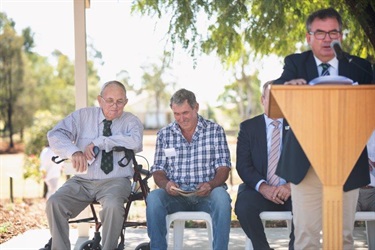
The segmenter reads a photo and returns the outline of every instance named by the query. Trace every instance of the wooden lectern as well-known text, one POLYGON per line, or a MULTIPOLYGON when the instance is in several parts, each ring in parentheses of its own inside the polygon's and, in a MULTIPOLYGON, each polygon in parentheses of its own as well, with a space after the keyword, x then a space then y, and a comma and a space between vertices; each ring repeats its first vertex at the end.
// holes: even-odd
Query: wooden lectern
POLYGON ((270 85, 269 116, 275 118, 282 117, 286 118, 300 144, 322 183, 323 187, 323 249, 343 249, 342 231, 343 227, 343 186, 366 144, 372 132, 375 128, 375 85, 317 85, 313 86, 281 85, 270 85))

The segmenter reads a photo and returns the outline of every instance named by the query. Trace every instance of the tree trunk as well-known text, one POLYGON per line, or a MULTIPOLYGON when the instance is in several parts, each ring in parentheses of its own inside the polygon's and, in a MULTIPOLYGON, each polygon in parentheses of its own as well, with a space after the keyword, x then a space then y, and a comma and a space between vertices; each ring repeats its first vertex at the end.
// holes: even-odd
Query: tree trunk
POLYGON ((9 149, 13 149, 14 148, 13 133, 12 116, 12 105, 9 101, 8 106, 8 121, 9 137, 9 149))
POLYGON ((375 48, 375 4, 372 5, 371 2, 373 0, 365 0, 361 1, 355 0, 345 0, 346 4, 349 6, 351 11, 358 21, 369 39, 371 44, 372 44, 373 48, 375 48))

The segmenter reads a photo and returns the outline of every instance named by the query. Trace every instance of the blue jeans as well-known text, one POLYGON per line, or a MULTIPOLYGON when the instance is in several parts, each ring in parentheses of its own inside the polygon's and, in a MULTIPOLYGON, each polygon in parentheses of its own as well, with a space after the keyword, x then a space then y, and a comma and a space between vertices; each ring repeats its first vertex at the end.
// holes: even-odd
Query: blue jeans
POLYGON ((190 196, 191 197, 179 196, 171 196, 163 189, 157 189, 152 191, 147 198, 147 206, 146 211, 148 236, 149 236, 152 250, 163 250, 167 249, 167 245, 166 236, 167 232, 166 223, 166 215, 181 211, 203 211, 208 213, 211 215, 213 226, 213 250, 224 250, 228 249, 230 227, 231 221, 231 199, 227 191, 222 187, 217 187, 211 191, 210 195, 206 197, 190 196))

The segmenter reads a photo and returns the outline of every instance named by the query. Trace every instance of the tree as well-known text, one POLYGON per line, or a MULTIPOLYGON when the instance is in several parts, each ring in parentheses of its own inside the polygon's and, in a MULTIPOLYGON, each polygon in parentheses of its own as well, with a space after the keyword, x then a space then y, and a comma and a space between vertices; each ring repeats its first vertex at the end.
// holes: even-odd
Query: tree
POLYGON ((345 2, 349 8, 352 14, 358 21, 367 37, 368 37, 374 49, 375 47, 375 2, 370 0, 345 0, 345 2))
POLYGON ((317 9, 333 6, 341 13, 345 26, 346 41, 343 45, 345 50, 375 62, 375 2, 371 0, 317 0, 313 1, 285 0, 274 1, 270 0, 219 0, 215 1, 199 0, 186 1, 182 0, 171 1, 167 0, 137 0, 132 7, 132 11, 137 11, 144 15, 156 15, 160 18, 166 16, 170 18, 169 36, 172 43, 181 43, 194 56, 198 52, 210 53, 214 50, 224 63, 234 63, 241 59, 238 53, 247 45, 251 45, 252 50, 261 55, 267 55, 273 53, 279 56, 284 56, 300 49, 306 32, 304 22, 309 14, 317 9), (200 25, 208 29, 199 29, 200 25))
MULTIPOLYGON (((9 135, 9 149, 14 148, 13 134, 20 133, 22 141, 24 129, 32 125, 34 121, 34 114, 39 110, 47 110, 56 116, 64 116, 71 112, 75 109, 74 80, 74 64, 69 58, 58 51, 53 52, 57 63, 56 67, 52 66, 46 57, 41 56, 33 52, 34 44, 33 33, 30 28, 22 29, 22 36, 17 35, 15 28, 15 22, 7 17, 6 14, 0 12, 0 124, 4 125, 3 133, 9 135)), ((92 61, 88 61, 87 65, 88 71, 88 94, 89 105, 94 105, 99 89, 98 83, 99 79, 97 72, 92 61)), ((90 44, 89 49, 91 58, 96 59, 100 62, 101 57, 101 53, 90 44)))
MULTIPOLYGON (((65 116, 74 111, 75 109, 75 91, 74 68, 74 62, 69 59, 70 58, 59 51, 55 50, 52 54, 57 63, 55 68, 49 64, 47 58, 39 57, 37 65, 40 66, 34 70, 38 70, 40 79, 37 90, 39 94, 38 99, 40 102, 39 110, 48 110, 52 112, 52 114, 65 116)), ((88 73, 88 105, 90 106, 94 105, 99 91, 97 71, 94 66, 92 61, 88 61, 87 65, 88 73)))
POLYGON ((14 22, 8 19, 5 14, 0 13, 0 90, 0 106, 1 108, 0 119, 5 122, 5 130, 8 130, 9 134, 9 147, 10 149, 14 148, 13 133, 14 135, 13 118, 17 99, 22 95, 24 88, 23 75, 24 77, 23 45, 24 41, 23 37, 17 35, 14 29, 14 22))
POLYGON ((237 128, 240 122, 262 112, 259 102, 260 98, 260 81, 258 78, 258 73, 257 71, 250 75, 246 73, 245 67, 242 67, 241 71, 236 78, 234 82, 224 87, 224 92, 217 98, 222 104, 223 109, 222 109, 231 120, 231 126, 237 128))
POLYGON ((162 76, 165 70, 164 66, 160 67, 156 64, 152 64, 149 68, 143 67, 145 73, 142 77, 142 86, 139 90, 139 93, 146 91, 154 101, 155 106, 156 110, 156 128, 160 128, 161 125, 160 120, 160 108, 162 102, 168 102, 168 99, 170 96, 166 90, 166 89, 169 84, 163 80, 162 76))
POLYGON ((122 81, 125 85, 127 90, 133 91, 138 95, 146 92, 148 96, 152 101, 149 102, 150 106, 151 106, 149 110, 155 110, 156 123, 156 127, 159 128, 161 127, 160 116, 160 112, 162 103, 168 103, 169 99, 171 95, 169 94, 168 87, 174 88, 175 83, 171 80, 168 79, 168 71, 170 68, 169 64, 170 62, 170 54, 166 53, 161 60, 161 66, 157 63, 153 63, 149 65, 142 66, 143 72, 141 86, 139 87, 135 86, 135 84, 131 84, 130 77, 127 71, 123 70, 118 73, 118 77, 122 79, 122 81))

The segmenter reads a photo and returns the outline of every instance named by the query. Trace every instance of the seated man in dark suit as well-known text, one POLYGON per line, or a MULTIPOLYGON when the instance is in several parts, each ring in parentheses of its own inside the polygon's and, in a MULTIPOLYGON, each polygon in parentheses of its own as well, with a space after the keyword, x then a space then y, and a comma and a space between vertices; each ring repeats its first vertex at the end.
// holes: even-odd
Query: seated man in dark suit
MULTIPOLYGON (((264 211, 292 211, 291 200, 290 184, 283 179, 278 177, 274 172, 276 168, 281 148, 283 135, 287 132, 289 127, 286 120, 281 118, 274 120, 267 116, 269 91, 268 87, 271 82, 266 82, 263 87, 261 101, 264 107, 265 114, 260 115, 245 121, 240 124, 240 130, 238 135, 236 164, 237 172, 244 183, 240 185, 235 206, 235 212, 241 225, 247 236, 251 239, 254 249, 270 249, 259 214, 264 211)), ((290 248, 293 248, 293 230, 290 236, 290 248)))

